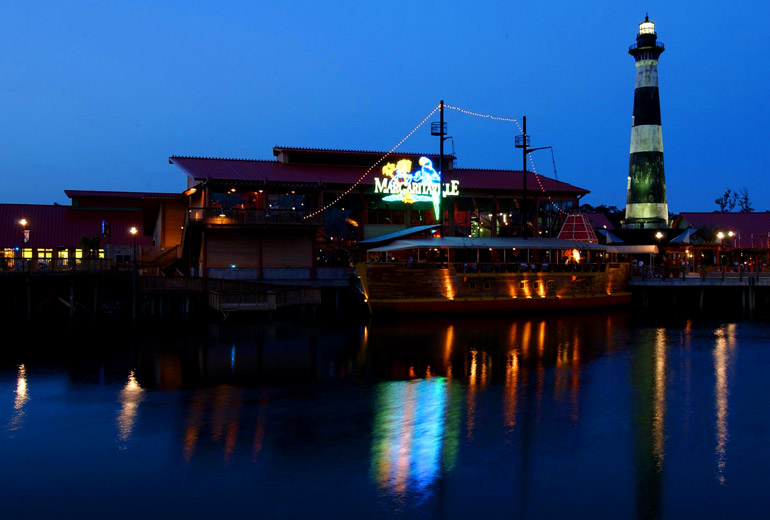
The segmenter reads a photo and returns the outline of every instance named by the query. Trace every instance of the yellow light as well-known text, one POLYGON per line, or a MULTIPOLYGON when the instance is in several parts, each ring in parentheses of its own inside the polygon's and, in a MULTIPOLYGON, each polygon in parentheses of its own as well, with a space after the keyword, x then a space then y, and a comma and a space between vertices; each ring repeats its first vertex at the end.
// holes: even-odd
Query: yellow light
POLYGON ((730 231, 728 232, 728 236, 732 238, 735 234, 734 232, 730 231))
POLYGON ((130 234, 134 236, 137 235, 138 231, 138 229, 137 228, 132 226, 129 230, 130 234))
POLYGON ((655 235, 658 240, 660 240, 663 236, 662 232, 658 231, 655 235))
POLYGON ((25 218, 23 218, 19 220, 19 224, 23 226, 26 226, 28 222, 25 218))
POLYGON ((581 257, 580 253, 577 249, 573 249, 572 254, 572 256, 575 262, 578 263, 580 262, 581 257))
POLYGON ((639 34, 655 34, 655 29, 654 22, 648 21, 646 19, 646 21, 639 24, 639 34))
POLYGON ((720 231, 720 232, 717 233, 717 238, 721 240, 725 237, 724 233, 720 231))

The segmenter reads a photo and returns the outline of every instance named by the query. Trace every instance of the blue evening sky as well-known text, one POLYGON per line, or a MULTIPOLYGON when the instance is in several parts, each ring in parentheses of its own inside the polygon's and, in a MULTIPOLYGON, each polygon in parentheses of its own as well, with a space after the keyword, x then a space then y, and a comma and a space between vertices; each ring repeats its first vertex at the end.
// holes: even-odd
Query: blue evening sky
MULTIPOLYGON (((659 66, 668 201, 671 212, 715 210, 714 199, 728 188, 748 188, 756 211, 770 210, 766 131, 770 115, 768 95, 767 21, 770 17, 770 3, 762 1, 537 2, 425 1, 188 1, 45 1, 1 3, 0 8, 0 164, 5 186, 0 202, 69 203, 63 189, 89 189, 181 192, 185 176, 166 161, 169 155, 186 155, 272 159, 272 146, 285 146, 389 150, 441 100, 467 109, 507 117, 527 116, 533 146, 554 146, 559 179, 592 190, 584 202, 624 207, 634 83, 634 59, 626 53, 647 10, 666 49, 659 66)), ((460 167, 520 168, 521 156, 512 144, 518 131, 512 123, 485 121, 448 110, 446 117, 460 167)), ((439 146, 426 125, 401 147, 402 151, 435 152, 439 146)), ((534 154, 537 171, 552 176, 551 154, 544 150, 534 154)))

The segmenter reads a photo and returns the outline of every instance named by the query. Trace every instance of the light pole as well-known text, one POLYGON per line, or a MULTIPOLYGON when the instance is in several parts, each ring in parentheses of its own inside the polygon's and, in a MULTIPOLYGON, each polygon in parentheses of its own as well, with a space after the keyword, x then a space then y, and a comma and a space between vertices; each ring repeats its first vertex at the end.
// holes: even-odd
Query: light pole
POLYGON ((137 312, 137 278, 138 274, 137 255, 137 237, 138 229, 135 227, 131 227, 129 231, 133 238, 133 257, 132 280, 132 319, 136 320, 137 312))
POLYGON ((658 254, 660 259, 661 257, 661 264, 663 256, 662 255, 660 245, 661 247, 661 240, 663 236, 663 232, 659 231, 657 232, 656 232, 655 236, 658 242, 658 254))
POLYGON ((25 218, 21 218, 18 222, 22 227, 22 240, 21 245, 19 248, 19 267, 23 270, 24 265, 23 254, 24 244, 26 243, 28 235, 27 226, 28 222, 25 218))

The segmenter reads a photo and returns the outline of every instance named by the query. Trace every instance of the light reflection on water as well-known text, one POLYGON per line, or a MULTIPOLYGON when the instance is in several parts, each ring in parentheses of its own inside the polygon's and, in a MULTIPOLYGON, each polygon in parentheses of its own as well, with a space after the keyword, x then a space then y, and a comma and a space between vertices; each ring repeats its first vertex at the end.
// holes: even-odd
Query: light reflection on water
POLYGON ((716 331, 716 344, 714 350, 715 394, 716 459, 717 463, 717 480, 722 485, 726 484, 725 470, 727 461, 727 453, 726 449, 728 438, 728 413, 729 407, 728 398, 729 394, 728 383, 728 373, 735 350, 735 324, 731 324, 716 331))
MULTIPOLYGON (((438 475, 442 454, 449 449, 445 444, 447 414, 458 412, 446 410, 451 383, 442 377, 415 381, 404 381, 380 383, 375 390, 375 413, 373 430, 372 457, 373 474, 380 487, 396 498, 403 499, 407 490, 418 495, 426 493, 438 475)), ((449 438, 455 438, 457 433, 451 432, 449 438)))
POLYGON ((13 409, 14 410, 8 425, 8 429, 11 434, 22 428, 25 411, 25 406, 30 399, 27 384, 26 368, 24 364, 19 364, 17 371, 16 388, 13 409))
MULTIPOLYGON (((703 498, 702 517, 709 517, 709 501, 755 485, 746 452, 761 461, 770 461, 770 453, 759 443, 750 450, 735 443, 735 430, 747 414, 735 405, 743 391, 744 403, 767 399, 757 367, 767 366, 770 354, 756 348, 746 350, 741 380, 735 379, 738 347, 764 341, 763 324, 735 323, 630 324, 627 314, 612 314, 593 317, 443 322, 439 320, 372 325, 329 334, 314 327, 296 330, 266 326, 247 333, 221 327, 199 342, 193 336, 183 348, 169 349, 140 345, 95 363, 72 360, 41 374, 36 357, 0 364, 0 395, 11 396, 0 408, 7 443, 0 443, 0 458, 40 451, 53 465, 61 455, 44 444, 49 426, 56 425, 59 445, 95 445, 93 465, 117 447, 142 466, 160 456, 168 462, 156 478, 173 481, 181 475, 231 476, 245 482, 264 477, 254 489, 265 503, 289 489, 310 491, 321 485, 318 475, 336 475, 335 486, 318 492, 318 500, 375 494, 384 517, 392 513, 430 517, 438 503, 452 511, 453 495, 446 489, 470 489, 512 498, 522 518, 570 513, 547 499, 555 486, 600 517, 659 518, 673 507, 670 496, 695 496, 711 482, 715 496, 703 498), (110 433, 77 419, 102 399, 111 411, 110 433), (613 507, 590 509, 597 482, 612 480, 616 498, 613 507), (45 387, 50 378, 69 381, 71 386, 45 387), (100 435, 112 435, 111 447, 99 447, 100 435), (115 395, 119 393, 120 410, 115 412, 115 395), (154 442, 137 442, 151 434, 154 442)), ((752 415, 755 431, 770 431, 770 420, 752 415)), ((226 493, 212 480, 212 493, 226 493)), ((442 515, 460 518, 462 509, 442 515)))
POLYGON ((143 390, 136 379, 133 369, 129 374, 128 379, 120 394, 121 410, 117 418, 118 434, 118 440, 124 443, 130 438, 138 413, 139 406, 143 397, 143 390))

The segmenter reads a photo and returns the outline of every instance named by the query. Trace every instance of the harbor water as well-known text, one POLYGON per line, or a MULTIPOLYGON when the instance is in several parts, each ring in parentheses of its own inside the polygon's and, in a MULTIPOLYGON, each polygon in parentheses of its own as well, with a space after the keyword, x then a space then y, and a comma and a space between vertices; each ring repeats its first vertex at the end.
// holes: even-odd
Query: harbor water
POLYGON ((48 518, 276 518, 441 518, 760 518, 770 510, 766 487, 770 456, 770 323, 763 318, 683 317, 644 316, 625 311, 507 318, 419 318, 367 323, 165 322, 132 327, 123 323, 13 324, 25 330, 0 348, 0 518, 48 518))

